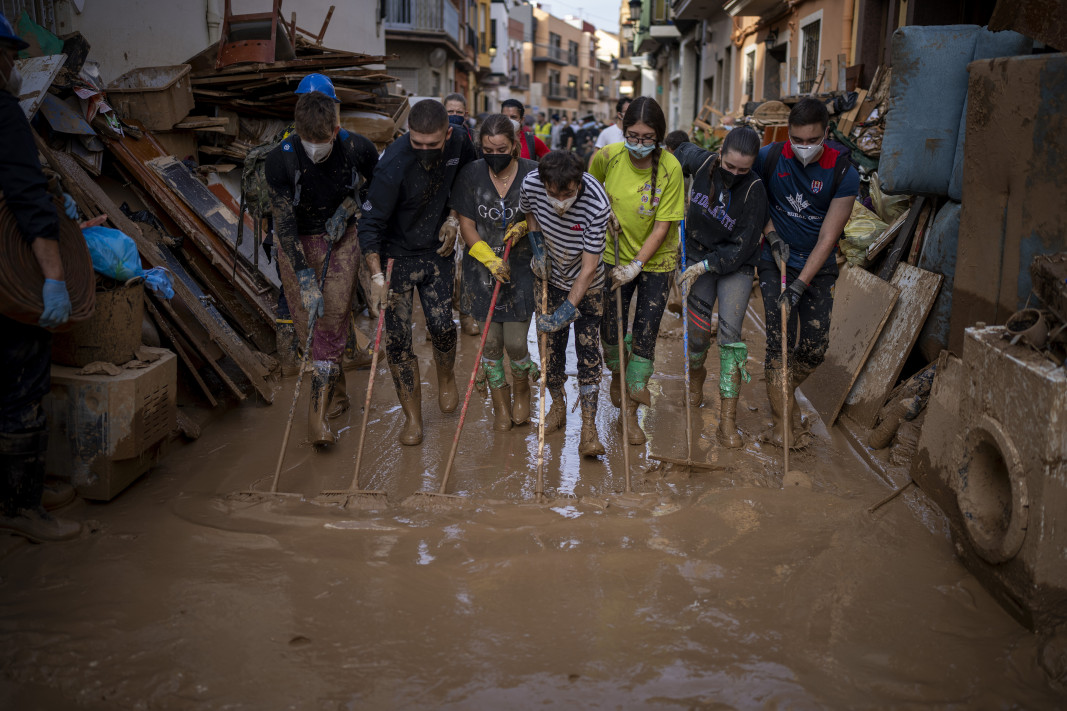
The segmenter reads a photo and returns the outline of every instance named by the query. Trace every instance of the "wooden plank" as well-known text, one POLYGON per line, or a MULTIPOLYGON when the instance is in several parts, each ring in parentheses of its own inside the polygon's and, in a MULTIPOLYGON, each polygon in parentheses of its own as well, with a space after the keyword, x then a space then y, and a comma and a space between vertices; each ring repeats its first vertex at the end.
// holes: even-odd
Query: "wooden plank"
POLYGON ((89 177, 75 160, 67 154, 53 152, 44 147, 46 159, 61 174, 68 189, 72 187, 78 192, 73 193, 81 208, 89 214, 95 205, 97 214, 106 213, 113 226, 134 239, 140 253, 152 267, 160 266, 170 268, 178 278, 172 280, 175 295, 196 318, 223 352, 237 364, 267 403, 273 402, 274 389, 269 377, 269 371, 231 327, 214 306, 196 296, 182 275, 191 280, 174 258, 169 263, 162 249, 152 241, 145 239, 139 227, 126 217, 99 185, 89 177))
POLYGON ((845 413, 861 426, 869 428, 874 426, 878 414, 897 380, 904 365, 932 308, 943 279, 941 275, 906 264, 899 264, 890 284, 900 289, 900 296, 886 324, 846 400, 845 413))
POLYGON ((869 264, 891 243, 896 235, 902 227, 908 216, 910 208, 896 218, 889 226, 882 235, 877 238, 874 242, 867 247, 866 254, 866 258, 869 264))
POLYGON ((218 403, 210 389, 204 381, 185 349, 180 342, 168 323, 161 315, 152 303, 151 299, 147 298, 144 305, 164 337, 170 341, 172 347, 189 371, 212 407, 216 407, 218 403))
MULTIPOLYGON (((226 241, 228 249, 232 252, 238 236, 238 219, 235 213, 222 203, 216 195, 190 172, 187 167, 173 156, 166 156, 150 160, 146 163, 186 205, 210 227, 214 233, 226 241)), ((253 264, 255 260, 253 239, 242 239, 236 250, 246 269, 254 269, 253 264)), ((274 270, 258 272, 276 288, 282 287, 280 280, 274 270)))
POLYGON ((833 425, 858 375, 882 331, 899 296, 899 289, 859 267, 846 266, 837 282, 831 316, 829 343, 824 362, 813 372, 803 386, 803 391, 819 413, 828 428, 833 425))
POLYGON ((878 275, 882 280, 888 280, 893 274, 896 268, 909 244, 919 219, 922 214, 926 199, 925 196, 917 196, 914 200, 903 226, 897 236, 890 251, 885 260, 878 275))

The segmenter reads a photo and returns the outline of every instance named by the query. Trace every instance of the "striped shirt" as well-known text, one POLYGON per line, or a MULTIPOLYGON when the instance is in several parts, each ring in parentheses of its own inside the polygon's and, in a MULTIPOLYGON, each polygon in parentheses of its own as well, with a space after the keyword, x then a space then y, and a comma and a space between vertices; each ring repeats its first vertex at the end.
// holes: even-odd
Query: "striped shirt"
MULTIPOLYGON (((602 186, 588 173, 583 173, 582 184, 577 199, 561 218, 550 205, 546 190, 539 176, 539 171, 530 171, 523 181, 520 194, 520 211, 534 215, 542 230, 550 267, 549 284, 568 292, 580 273, 583 252, 587 252, 601 256, 606 244, 605 236, 610 212, 610 201, 602 186)), ((596 274, 589 288, 600 288, 604 282, 603 260, 598 263, 596 274)))

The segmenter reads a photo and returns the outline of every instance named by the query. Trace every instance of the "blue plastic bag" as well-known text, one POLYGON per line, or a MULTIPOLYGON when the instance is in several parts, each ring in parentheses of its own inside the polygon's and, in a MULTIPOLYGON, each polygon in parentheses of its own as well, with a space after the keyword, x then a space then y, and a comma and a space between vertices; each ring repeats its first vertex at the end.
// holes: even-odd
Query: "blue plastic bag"
POLYGON ((94 270, 109 277, 124 282, 134 277, 144 275, 136 245, 130 237, 118 230, 101 226, 87 227, 82 230, 92 259, 94 270))
POLYGON ((170 277, 166 269, 155 267, 144 272, 145 283, 147 287, 160 297, 169 300, 173 298, 174 292, 170 277))

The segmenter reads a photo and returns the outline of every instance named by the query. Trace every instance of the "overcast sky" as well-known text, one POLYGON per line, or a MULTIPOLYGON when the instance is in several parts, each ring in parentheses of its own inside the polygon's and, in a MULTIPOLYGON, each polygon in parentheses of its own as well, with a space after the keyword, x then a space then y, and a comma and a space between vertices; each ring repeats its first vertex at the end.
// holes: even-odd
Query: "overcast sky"
POLYGON ((621 0, 543 0, 540 3, 541 7, 551 14, 559 17, 563 17, 569 14, 583 18, 598 28, 614 33, 618 33, 618 18, 621 0))

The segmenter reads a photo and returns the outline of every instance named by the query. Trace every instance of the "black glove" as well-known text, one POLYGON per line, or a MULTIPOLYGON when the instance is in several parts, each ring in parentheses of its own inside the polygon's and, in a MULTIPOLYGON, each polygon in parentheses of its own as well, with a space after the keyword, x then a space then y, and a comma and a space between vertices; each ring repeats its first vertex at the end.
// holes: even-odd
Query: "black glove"
POLYGON ((776 232, 773 230, 768 233, 765 236, 771 251, 780 261, 782 265, 786 265, 789 259, 790 253, 789 247, 776 232))
POLYGON ((792 310, 796 306, 808 285, 798 278, 793 280, 779 298, 778 303, 779 308, 784 309, 788 315, 792 310))

